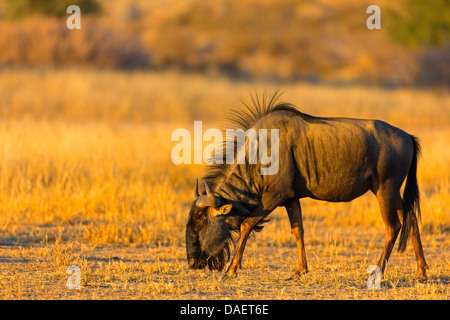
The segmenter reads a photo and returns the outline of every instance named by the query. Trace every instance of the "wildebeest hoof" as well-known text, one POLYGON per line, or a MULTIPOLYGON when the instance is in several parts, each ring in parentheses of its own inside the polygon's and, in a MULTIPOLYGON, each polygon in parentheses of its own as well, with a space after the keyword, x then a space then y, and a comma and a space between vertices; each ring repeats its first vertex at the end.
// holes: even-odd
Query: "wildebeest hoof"
POLYGON ((302 276, 303 275, 307 273, 307 271, 301 271, 297 269, 291 276, 292 277, 287 278, 286 281, 291 281, 293 280, 300 279, 302 276))
POLYGON ((419 282, 426 282, 428 279, 426 273, 426 271, 424 270, 420 270, 417 275, 418 277, 419 282))
POLYGON ((230 274, 228 273, 224 273, 224 275, 222 277, 222 282, 226 281, 230 279, 233 279, 237 277, 237 274, 235 273, 230 274))
POLYGON ((426 269, 429 269, 429 266, 426 264, 418 267, 417 271, 417 275, 419 279, 419 281, 424 282, 426 282, 428 280, 427 276, 426 269))

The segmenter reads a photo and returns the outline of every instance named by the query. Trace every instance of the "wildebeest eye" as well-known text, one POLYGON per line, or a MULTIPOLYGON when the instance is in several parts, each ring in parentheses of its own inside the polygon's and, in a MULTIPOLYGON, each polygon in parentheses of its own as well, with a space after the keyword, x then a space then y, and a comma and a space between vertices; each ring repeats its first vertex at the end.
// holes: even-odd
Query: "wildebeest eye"
POLYGON ((199 219, 202 219, 206 217, 207 208, 196 208, 194 211, 194 216, 199 219))

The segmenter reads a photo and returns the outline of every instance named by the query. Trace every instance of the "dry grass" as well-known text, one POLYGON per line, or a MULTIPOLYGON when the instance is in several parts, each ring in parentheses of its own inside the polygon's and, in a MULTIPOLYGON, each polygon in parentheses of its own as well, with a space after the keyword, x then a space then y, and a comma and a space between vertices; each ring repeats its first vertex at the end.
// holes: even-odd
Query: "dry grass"
POLYGON ((193 194, 193 181, 202 174, 202 167, 191 165, 175 166, 170 160, 171 132, 178 127, 192 128, 192 120, 204 120, 204 128, 217 125, 229 109, 238 106, 240 99, 248 99, 248 91, 276 88, 275 84, 234 82, 226 80, 171 73, 132 73, 65 70, 44 70, 28 71, 6 70, 0 75, 2 115, 0 133, 0 297, 7 299, 113 298, 192 299, 227 298, 272 299, 448 299, 450 260, 448 234, 450 230, 450 152, 447 146, 450 138, 450 95, 444 91, 384 90, 361 87, 328 87, 297 83, 279 85, 285 93, 283 99, 299 105, 310 114, 379 118, 404 128, 421 138, 423 155, 419 163, 418 177, 422 192, 422 231, 425 253, 431 267, 427 284, 415 280, 415 263, 412 250, 403 255, 393 253, 381 291, 372 291, 365 288, 366 268, 377 261, 383 242, 383 227, 374 196, 368 194, 350 203, 333 204, 302 199, 310 273, 296 282, 284 282, 296 266, 296 251, 284 210, 277 209, 263 231, 249 242, 239 279, 221 284, 219 273, 189 271, 186 267, 184 245, 184 226, 193 194), (66 269, 71 264, 79 265, 82 272, 82 290, 66 290, 66 269))

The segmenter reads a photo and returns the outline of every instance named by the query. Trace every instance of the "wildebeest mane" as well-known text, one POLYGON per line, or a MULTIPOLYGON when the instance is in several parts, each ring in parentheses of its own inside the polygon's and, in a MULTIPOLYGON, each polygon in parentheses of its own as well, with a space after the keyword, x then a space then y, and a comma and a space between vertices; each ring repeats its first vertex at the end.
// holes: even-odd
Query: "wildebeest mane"
MULTIPOLYGON (((251 104, 243 100, 241 108, 232 110, 226 118, 228 122, 226 126, 222 128, 222 134, 226 137, 226 129, 241 129, 245 131, 251 128, 260 120, 270 114, 283 111, 291 112, 300 117, 305 121, 309 123, 325 123, 328 118, 315 117, 304 113, 300 111, 292 103, 278 102, 280 95, 279 91, 275 91, 269 98, 265 92, 261 98, 257 95, 251 95, 251 104)), ((233 148, 235 157, 237 154, 237 145, 234 140, 225 139, 222 146, 218 146, 220 151, 218 157, 214 157, 210 160, 218 159, 222 163, 213 163, 208 165, 206 169, 206 174, 204 178, 207 180, 208 184, 213 190, 221 184, 224 177, 226 177, 230 164, 226 164, 226 152, 227 148, 233 148)))
MULTIPOLYGON (((256 207, 261 199, 259 193, 255 192, 249 192, 248 189, 255 190, 250 185, 254 182, 244 176, 234 175, 234 179, 239 181, 239 184, 248 186, 247 190, 234 185, 227 180, 227 178, 235 164, 226 164, 226 152, 227 148, 233 148, 235 157, 237 154, 237 145, 235 139, 224 139, 222 146, 218 146, 220 156, 211 158, 222 163, 212 163, 207 165, 205 179, 212 190, 217 192, 220 188, 224 197, 221 198, 222 204, 232 203, 235 210, 228 215, 227 224, 231 231, 239 232, 239 227, 242 222, 256 207), (224 191, 222 186, 226 186, 224 191)), ((251 104, 242 100, 242 107, 234 110, 226 117, 228 121, 225 127, 221 127, 223 136, 227 137, 226 133, 226 129, 242 129, 244 132, 251 128, 260 120, 270 114, 277 112, 290 112, 300 117, 305 121, 309 123, 324 123, 326 119, 312 116, 301 112, 291 103, 277 102, 281 94, 276 90, 272 95, 268 96, 265 91, 261 98, 257 95, 251 95, 251 104)), ((263 220, 252 230, 256 231, 260 231, 267 220, 263 220)), ((247 174, 253 170, 247 162, 243 174, 247 174)))

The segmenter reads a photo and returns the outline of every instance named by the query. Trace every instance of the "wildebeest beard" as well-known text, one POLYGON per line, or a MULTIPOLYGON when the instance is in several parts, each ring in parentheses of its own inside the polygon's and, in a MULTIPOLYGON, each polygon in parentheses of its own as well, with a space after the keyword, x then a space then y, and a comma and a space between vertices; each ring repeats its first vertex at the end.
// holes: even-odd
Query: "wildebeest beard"
MULTIPOLYGON (((235 237, 239 232, 240 223, 246 218, 232 213, 225 217, 216 217, 208 220, 205 227, 199 234, 199 241, 201 245, 200 268, 208 266, 209 270, 215 270, 222 271, 225 266, 230 260, 230 247, 235 245, 235 237)), ((262 223, 256 226, 253 231, 256 232, 260 231, 263 227, 263 223, 269 221, 265 219, 262 223)), ((252 232, 251 236, 255 235, 252 232)))
POLYGON ((202 253, 201 260, 207 265, 210 270, 216 270, 221 271, 229 260, 230 258, 230 246, 233 242, 233 239, 231 231, 229 227, 225 221, 225 217, 217 217, 208 219, 207 224, 203 230, 199 234, 199 239, 201 246, 202 253))
MULTIPOLYGON (((199 196, 198 191, 196 186, 196 194, 199 198, 193 204, 186 228, 186 245, 188 262, 191 269, 202 269, 207 266, 211 271, 216 270, 221 271, 230 260, 230 247, 235 244, 236 237, 240 232, 240 226, 247 216, 255 209, 256 205, 252 203, 238 201, 227 198, 216 196, 217 200, 213 205, 216 208, 226 205, 232 205, 231 211, 223 215, 215 215, 206 213, 208 209, 200 209, 206 200, 208 207, 211 202, 204 198, 206 195, 199 196)), ((250 235, 262 229, 264 223, 268 221, 264 219, 254 227, 250 235)), ((227 194, 237 193, 240 190, 235 188, 227 194)))

